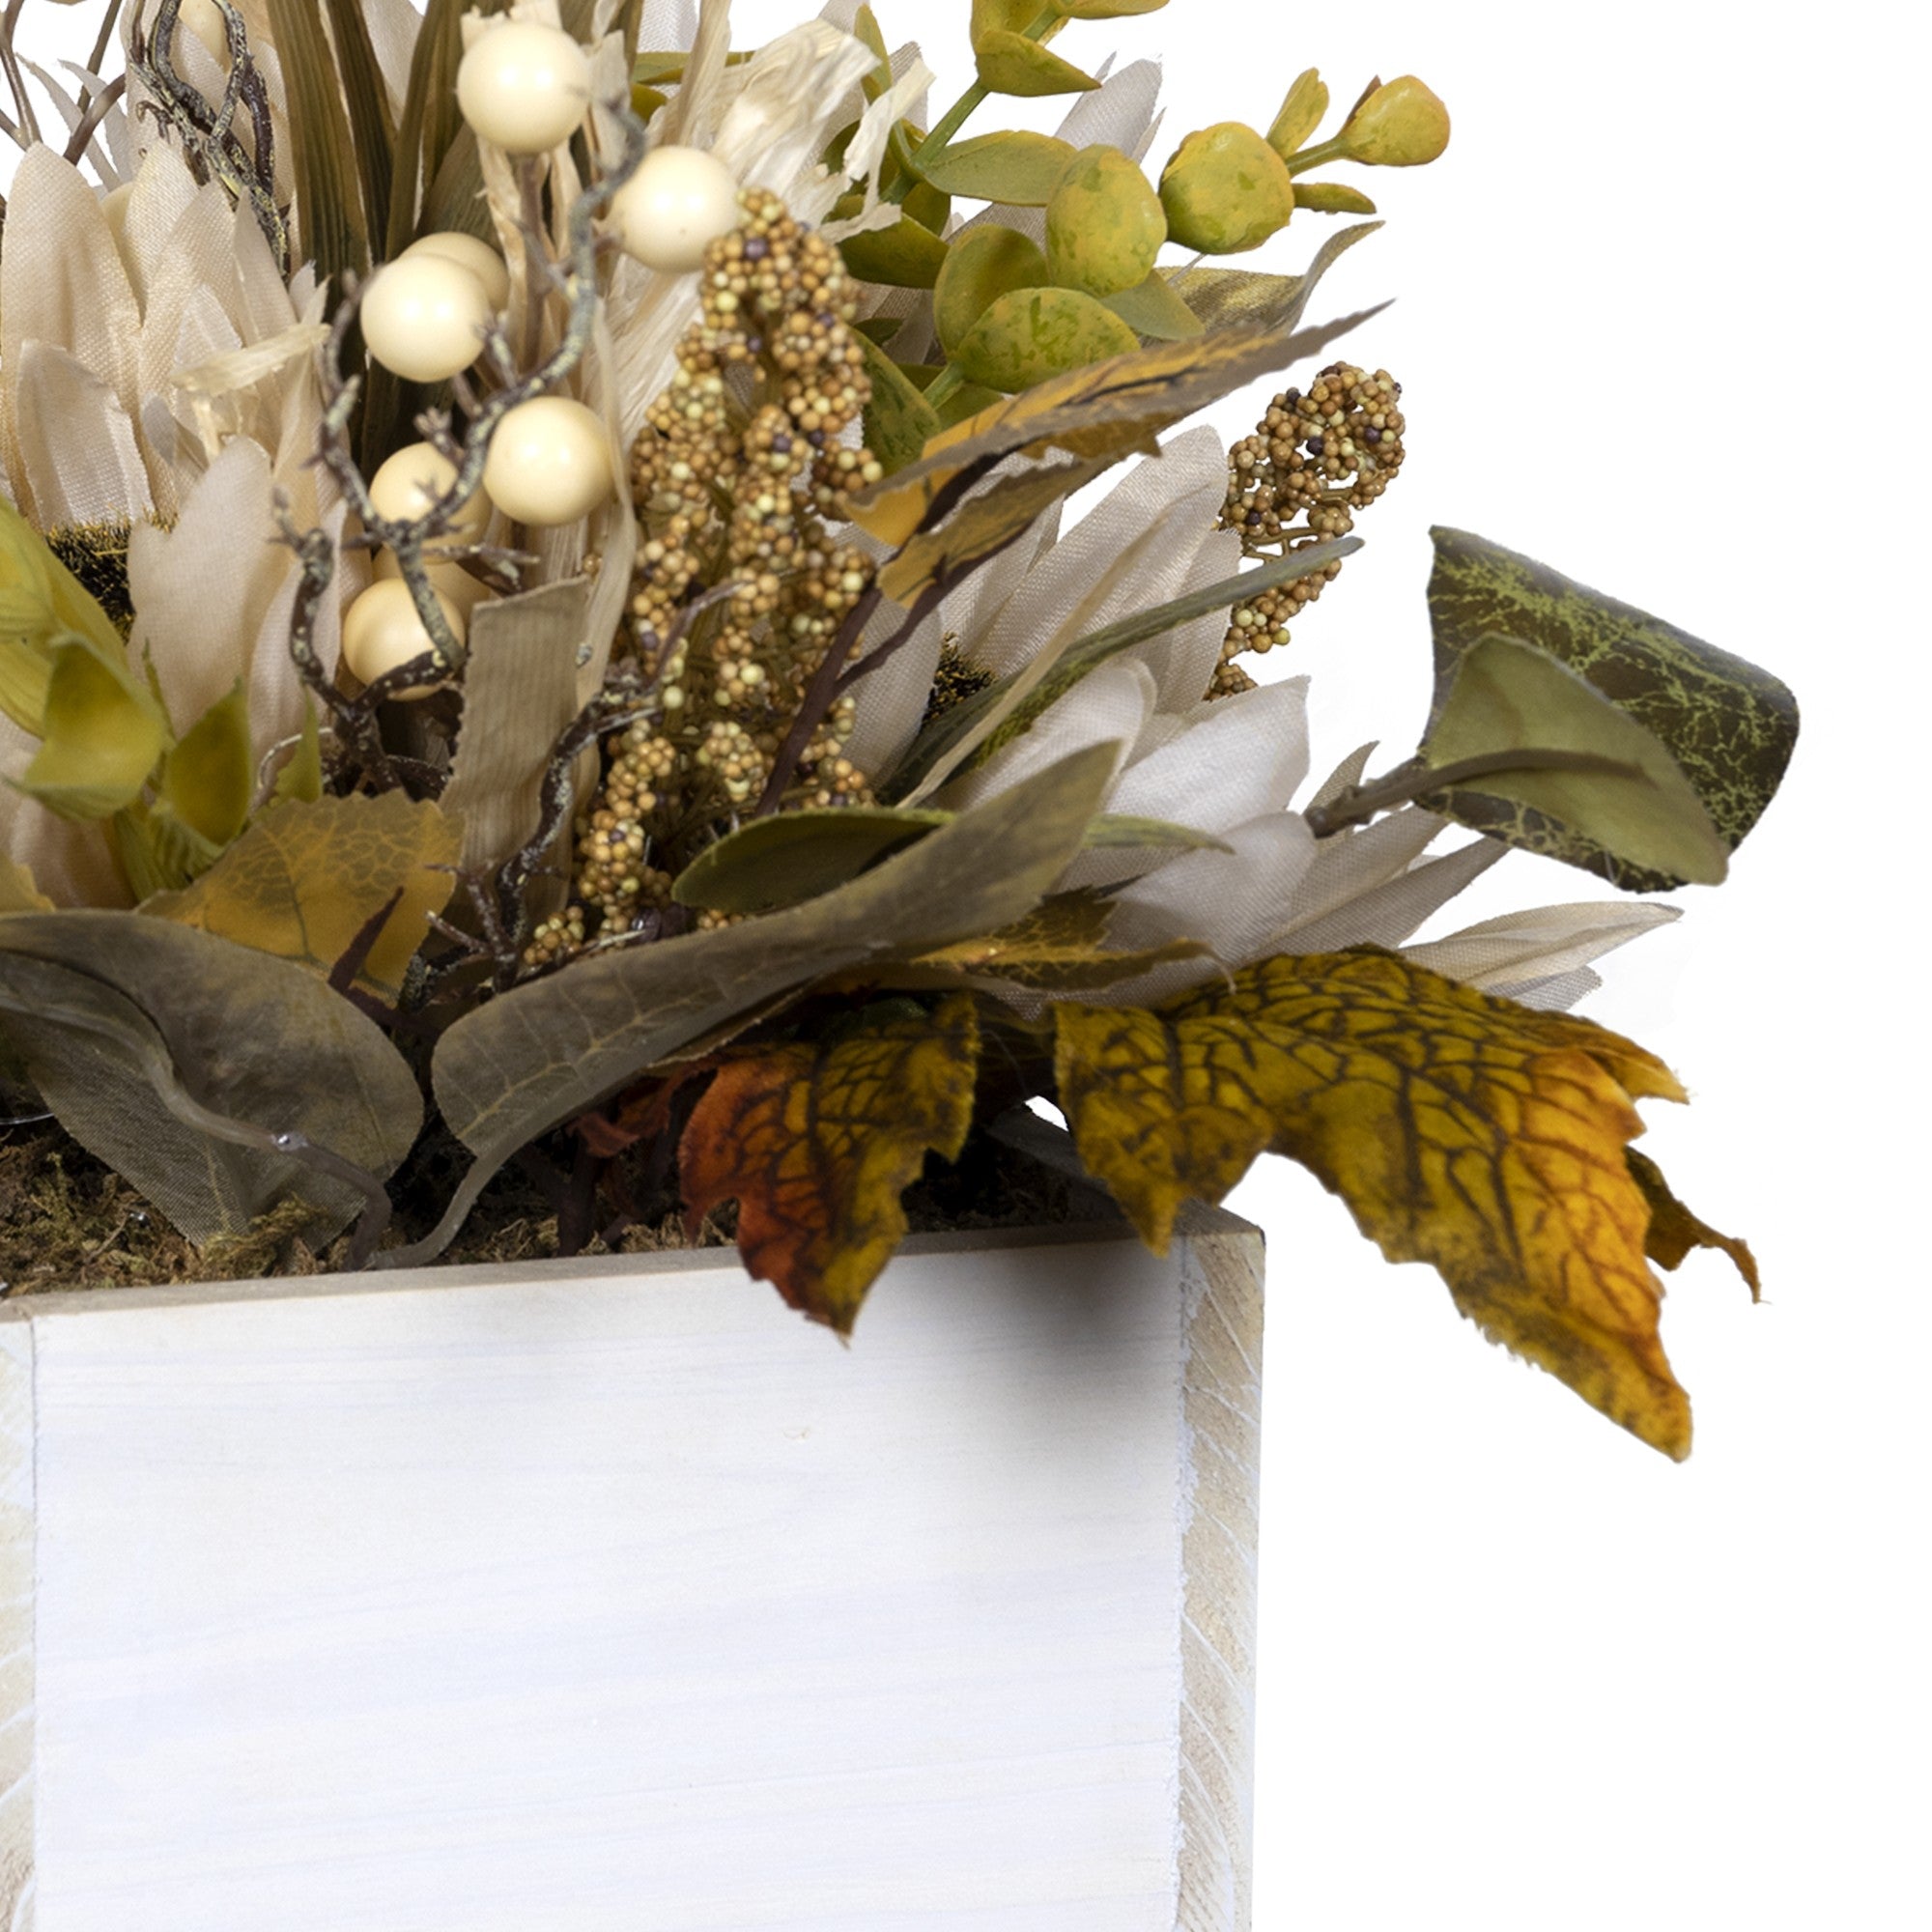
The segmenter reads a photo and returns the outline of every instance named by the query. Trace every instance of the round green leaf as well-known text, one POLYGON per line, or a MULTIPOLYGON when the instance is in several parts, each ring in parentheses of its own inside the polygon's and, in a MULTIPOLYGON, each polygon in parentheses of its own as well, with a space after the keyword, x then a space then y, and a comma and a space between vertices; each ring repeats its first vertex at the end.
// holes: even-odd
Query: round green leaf
POLYGON ((1046 287, 1050 279, 1045 256, 1032 239, 1005 226, 987 225, 963 232, 952 249, 933 292, 938 339, 951 357, 987 309, 1002 297, 1020 290, 1046 287))
POLYGON ((1294 184, 1281 156, 1255 130, 1239 123, 1226 123, 1187 135, 1163 173, 1160 192, 1173 241, 1200 253, 1230 254, 1255 249, 1287 224, 1294 211, 1294 184))
POLYGON ((1011 206, 1044 207, 1076 151, 1067 141, 1040 133, 1015 130, 985 135, 946 147, 928 161, 923 154, 916 162, 927 182, 951 195, 1011 206))
POLYGON ((947 257, 949 244, 920 222, 904 216, 891 227, 852 236, 839 245, 848 270, 860 280, 887 286, 919 289, 934 288, 947 257))
POLYGON ((952 360, 969 381, 1010 393, 1029 388, 1050 377, 1138 349, 1140 343, 1132 328, 1095 298, 1073 289, 1018 290, 996 300, 961 344, 952 360))
POLYGON ((1069 163, 1046 208, 1047 258, 1054 282, 1102 298, 1138 286, 1152 272, 1160 246, 1167 240, 1168 222, 1160 199, 1137 163, 1116 147, 1097 145, 1085 149, 1069 163))

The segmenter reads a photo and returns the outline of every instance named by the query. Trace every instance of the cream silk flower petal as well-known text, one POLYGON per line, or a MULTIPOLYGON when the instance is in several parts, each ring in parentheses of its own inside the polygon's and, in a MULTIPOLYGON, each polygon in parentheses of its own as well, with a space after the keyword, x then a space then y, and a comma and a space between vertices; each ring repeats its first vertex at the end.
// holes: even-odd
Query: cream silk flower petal
POLYGON ((113 390, 60 347, 32 340, 21 347, 15 390, 19 408, 18 432, 22 474, 39 519, 49 531, 80 524, 114 524, 142 516, 152 509, 147 471, 132 423, 113 390))

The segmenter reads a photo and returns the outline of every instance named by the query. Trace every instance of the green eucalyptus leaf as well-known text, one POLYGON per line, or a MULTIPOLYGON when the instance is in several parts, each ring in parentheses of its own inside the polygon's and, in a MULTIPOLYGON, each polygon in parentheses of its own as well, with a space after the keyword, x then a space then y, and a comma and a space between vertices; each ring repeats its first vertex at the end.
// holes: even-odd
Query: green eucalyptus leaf
POLYGON ((1182 142, 1162 173, 1160 195, 1173 240, 1181 246, 1203 253, 1229 254, 1253 250, 1288 224, 1295 207, 1294 185, 1284 160, 1255 129, 1232 121, 1191 133, 1182 142))
POLYGON ((1591 866, 1602 857, 1670 884, 1719 884, 1725 875, 1727 849, 1698 796, 1666 748, 1635 720, 1555 657, 1512 638, 1489 635, 1461 654, 1453 680, 1426 737, 1420 755, 1434 769, 1504 753, 1523 752, 1524 766, 1477 781, 1484 795, 1535 814, 1535 837, 1521 838, 1508 823, 1483 827, 1493 836, 1573 864, 1591 866), (1535 762, 1547 753, 1589 753, 1618 762, 1615 771, 1569 771, 1535 762))
POLYGON ((1305 209, 1315 213, 1373 215, 1378 212, 1375 202, 1360 190, 1342 183, 1296 181, 1293 185, 1294 203, 1297 210, 1305 209))
POLYGON ((1190 340, 1205 333, 1205 325, 1175 292, 1168 278, 1156 270, 1138 286, 1106 298, 1106 305, 1145 340, 1165 341, 1190 340))
MULTIPOLYGON (((1737 848, 1777 789, 1797 740, 1799 709, 1789 690, 1772 674, 1628 605, 1607 598, 1544 565, 1465 532, 1437 528, 1429 602, 1435 645, 1436 716, 1446 703, 1463 658, 1485 637, 1520 639, 1577 672, 1664 746, 1699 797, 1728 850, 1737 848)), ((1545 824, 1533 809, 1491 795, 1488 784, 1449 795, 1446 810, 1458 821, 1598 871, 1627 891, 1660 891, 1675 881, 1658 869, 1630 864, 1545 824)))
POLYGON ((1266 138, 1270 147, 1286 160, 1302 148, 1317 129, 1329 105, 1329 91, 1316 69, 1312 68, 1300 73, 1292 85, 1266 138))
POLYGON ((916 182, 906 195, 903 205, 907 215, 934 234, 943 237, 952 213, 952 197, 925 181, 916 182))
POLYGON ((82 634, 70 632, 53 640, 40 750, 17 783, 19 788, 61 817, 83 823, 108 819, 139 798, 169 742, 168 723, 154 696, 127 668, 118 640, 111 653, 82 634))
POLYGON ((0 1025, 46 1103, 75 1139, 121 1174, 193 1241, 238 1233, 283 1201, 299 1198, 316 1210, 305 1232, 317 1243, 340 1230, 366 1202, 356 1186, 270 1144, 270 1135, 295 1133, 379 1179, 392 1172, 412 1144, 422 1120, 421 1091, 399 1052, 375 1023, 303 969, 212 936, 128 912, 68 911, 0 917, 0 1025))
POLYGON ((1168 0, 1050 0, 1056 12, 1064 17, 1085 20, 1106 19, 1145 14, 1160 10, 1168 4, 1168 0))
POLYGON ((1094 298, 1073 289, 1018 290, 994 301, 954 352, 953 361, 968 381, 1009 393, 1028 389, 1051 377, 1134 351, 1141 346, 1133 330, 1094 298))
POLYGON ((848 271, 861 280, 886 286, 918 289, 933 288, 950 253, 947 242, 911 216, 903 216, 891 226, 851 236, 839 245, 848 271))
POLYGON ((862 334, 858 338, 873 388, 865 414, 866 444, 891 474, 921 458, 929 440, 941 431, 940 418, 905 373, 877 345, 862 334))
POLYGON ((249 816, 255 775, 247 689, 239 678, 231 693, 213 704, 168 753, 158 787, 163 804, 217 852, 239 837, 249 816))
POLYGON ((934 289, 934 316, 939 340, 949 356, 954 354, 988 308, 1002 297, 1021 290, 1045 287, 1049 280, 1046 257, 1031 238, 1004 226, 991 223, 965 230, 954 243, 934 289))
POLYGON ((607 1101, 641 1076, 787 1005, 821 980, 868 962, 909 957, 1012 924, 1040 903, 1076 853, 1112 780, 1116 751, 1108 745, 1077 753, 883 862, 858 879, 804 905, 713 931, 592 956, 482 1006, 449 1028, 435 1052, 433 1084, 444 1120, 477 1158, 442 1223, 426 1242, 381 1256, 380 1265, 411 1265, 443 1251, 493 1174, 531 1140, 607 1101))
POLYGON ((1076 150, 1066 141, 1041 133, 1015 130, 989 134, 948 146, 929 161, 921 154, 915 163, 928 183, 953 196, 1012 206, 1045 207, 1076 150))
POLYGON ((1083 149, 1068 165, 1046 207, 1047 260, 1054 283, 1103 298, 1139 285, 1151 273, 1169 230, 1161 200, 1136 161, 1117 148, 1101 144, 1083 149))
POLYGON ((1175 292, 1212 332, 1238 325, 1259 325, 1277 329, 1294 329, 1318 284, 1342 254, 1380 227, 1380 222, 1371 222, 1341 230, 1325 240, 1303 275, 1292 276, 1227 269, 1197 267, 1165 271, 1175 292))
POLYGON ((1094 91, 1101 82, 1038 43, 1009 30, 991 30, 975 42, 979 82, 990 92, 1021 98, 1036 98, 1094 91))
POLYGON ((943 431, 972 418, 987 408, 1006 400, 1004 393, 974 383, 962 382, 935 405, 943 431))

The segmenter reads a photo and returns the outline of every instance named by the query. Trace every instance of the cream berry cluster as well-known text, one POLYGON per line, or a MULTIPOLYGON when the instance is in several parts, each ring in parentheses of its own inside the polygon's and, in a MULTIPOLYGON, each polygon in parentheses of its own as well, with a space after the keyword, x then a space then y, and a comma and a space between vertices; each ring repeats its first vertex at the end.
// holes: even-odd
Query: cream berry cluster
MULTIPOLYGON (((359 321, 371 360, 409 382, 434 385, 468 374, 479 362, 488 331, 510 298, 510 273, 497 250, 467 233, 425 236, 376 274, 364 296, 359 321)), ((465 505, 445 542, 452 547, 480 544, 495 511, 517 525, 540 528, 565 526, 597 510, 615 486, 609 437, 603 421, 580 401, 541 395, 509 410, 492 436, 481 490, 465 505)), ((456 89, 460 112, 480 139, 515 157, 538 157, 569 142, 582 126, 591 99, 591 67, 582 45, 557 27, 501 19, 471 44, 459 67, 456 89)), ((665 145, 653 150, 612 200, 609 221, 618 246, 647 269, 671 275, 696 272, 709 244, 740 222, 738 183, 724 163, 697 148, 665 145)), ((375 581, 344 616, 343 654, 350 669, 366 684, 430 651, 432 642, 395 558, 384 551, 375 559, 375 581)), ((369 485, 373 509, 385 520, 412 521, 424 516, 455 483, 456 468, 431 444, 419 443, 392 455, 369 485)), ((459 561, 436 559, 433 547, 426 574, 452 637, 465 639, 470 613, 488 591, 459 561)), ((425 696, 425 685, 401 696, 425 696)))

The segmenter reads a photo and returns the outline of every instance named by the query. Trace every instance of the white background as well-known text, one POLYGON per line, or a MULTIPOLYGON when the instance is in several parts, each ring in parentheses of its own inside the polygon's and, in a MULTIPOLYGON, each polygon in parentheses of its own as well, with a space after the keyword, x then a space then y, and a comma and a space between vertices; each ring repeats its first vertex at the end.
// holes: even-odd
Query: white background
MULTIPOLYGON (((1294 72, 1319 64, 1343 107, 1372 73, 1419 72, 1450 103, 1457 129, 1447 157, 1423 171, 1334 171, 1377 193, 1390 223, 1324 284, 1316 315, 1400 298, 1347 352, 1403 379, 1411 450, 1403 478, 1361 526, 1370 544, 1271 668, 1313 674, 1318 765, 1373 736, 1406 755, 1427 706, 1429 524, 1477 529, 1776 669, 1801 695, 1806 730, 1787 787, 1719 890, 1685 893, 1686 920, 1613 959, 1588 1011, 1665 1056, 1694 1092, 1690 1110, 1657 1108, 1647 1144, 1694 1208, 1757 1247, 1768 1291, 1756 1309, 1719 1258, 1698 1255, 1671 1281, 1664 1340, 1696 1406, 1696 1454, 1674 1467, 1476 1336, 1427 1269, 1385 1267, 1332 1198, 1277 1162, 1236 1198, 1270 1236, 1257 1927, 1356 1932, 1478 1922, 1495 1932, 1932 1924, 1926 1836, 1928 1357, 1920 842, 1908 788, 1925 755, 1927 626, 1917 591, 1926 420, 1918 371, 1924 48, 1913 14, 1860 2, 1807 17, 1684 0, 1591 10, 1501 0, 1315 8, 1175 0, 1160 14, 1068 28, 1064 52, 1165 59, 1171 115, 1153 163, 1188 129, 1231 117, 1266 126, 1294 72)), ((1588 877, 1517 856, 1453 909, 1452 924, 1512 907, 1599 895, 1588 877)), ((965 0, 878 0, 889 39, 920 35, 949 82, 961 77, 965 0)), ((1298 268, 1326 228, 1305 214, 1255 265, 1298 268)), ((742 45, 799 16, 788 0, 739 0, 742 45)), ((1217 412, 1232 437, 1262 398, 1217 412)))

